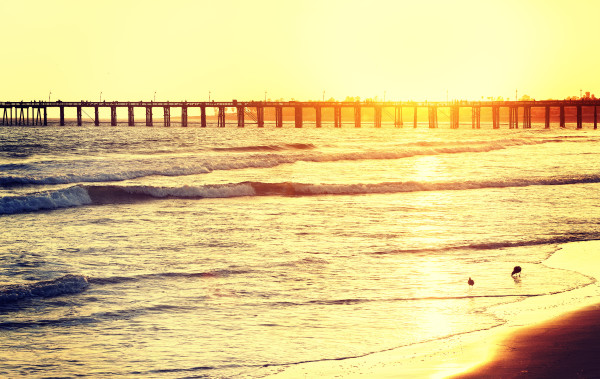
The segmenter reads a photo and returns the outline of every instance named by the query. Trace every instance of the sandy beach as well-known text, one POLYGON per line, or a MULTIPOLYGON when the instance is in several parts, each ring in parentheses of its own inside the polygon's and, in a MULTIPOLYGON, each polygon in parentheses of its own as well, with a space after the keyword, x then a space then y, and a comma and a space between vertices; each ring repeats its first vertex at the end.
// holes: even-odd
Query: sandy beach
POLYGON ((451 377, 456 378, 518 378, 522 377, 533 378, 600 378, 600 366, 597 361, 600 354, 600 303, 581 310, 576 311, 550 321, 521 329, 504 339, 498 346, 492 360, 467 372, 451 377))
POLYGON ((499 307, 493 311, 506 320, 505 324, 499 327, 449 338, 442 341, 432 341, 414 346, 400 348, 347 360, 314 362, 290 367, 271 377, 278 378, 307 378, 311 377, 334 378, 513 378, 517 377, 538 378, 558 377, 563 378, 600 378, 600 366, 597 362, 600 355, 600 292, 596 278, 600 277, 599 258, 595 252, 600 250, 600 241, 586 241, 565 244, 543 264, 548 266, 578 272, 590 277, 592 284, 563 293, 531 298, 515 304, 499 307))

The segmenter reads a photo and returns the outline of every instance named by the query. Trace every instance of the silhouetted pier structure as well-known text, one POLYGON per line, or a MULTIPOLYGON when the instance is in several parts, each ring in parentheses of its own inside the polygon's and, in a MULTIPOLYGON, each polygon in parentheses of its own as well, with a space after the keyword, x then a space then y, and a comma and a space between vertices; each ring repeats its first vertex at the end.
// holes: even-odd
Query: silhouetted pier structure
POLYGON ((181 126, 188 127, 189 109, 198 109, 200 113, 200 127, 207 127, 207 107, 216 110, 218 127, 226 127, 226 108, 236 108, 238 127, 245 127, 247 116, 259 127, 265 127, 265 109, 270 108, 275 110, 275 127, 283 127, 283 108, 293 108, 295 128, 302 128, 304 111, 308 109, 314 110, 316 128, 322 127, 322 110, 333 109, 333 125, 337 128, 342 127, 342 108, 354 109, 354 127, 362 127, 364 109, 373 109, 373 123, 376 128, 381 127, 384 113, 392 118, 396 127, 404 127, 403 112, 407 109, 412 109, 413 127, 417 127, 419 109, 427 109, 429 128, 437 128, 440 109, 449 111, 450 128, 459 128, 461 110, 471 109, 471 128, 478 129, 481 125, 481 110, 487 108, 491 109, 493 129, 499 129, 501 124, 500 115, 502 110, 508 110, 508 128, 513 129, 519 128, 519 110, 522 109, 522 128, 526 129, 531 128, 531 108, 545 108, 545 128, 550 128, 550 108, 559 108, 559 126, 565 128, 565 108, 576 108, 576 121, 577 129, 581 129, 583 124, 583 108, 593 108, 593 126, 597 130, 597 108, 600 104, 599 99, 582 99, 578 100, 510 101, 463 101, 441 102, 342 102, 325 101, 305 102, 292 101, 288 102, 255 101, 207 102, 142 102, 91 102, 87 101, 73 102, 56 101, 52 102, 0 102, 2 110, 2 125, 48 125, 48 108, 59 108, 59 125, 65 125, 65 108, 75 109, 79 126, 83 125, 82 112, 83 108, 94 109, 94 125, 100 125, 99 108, 110 108, 110 125, 117 126, 117 108, 127 108, 128 116, 128 125, 135 126, 134 108, 145 108, 145 126, 154 126, 153 110, 163 108, 163 126, 171 126, 171 109, 180 108, 181 126))

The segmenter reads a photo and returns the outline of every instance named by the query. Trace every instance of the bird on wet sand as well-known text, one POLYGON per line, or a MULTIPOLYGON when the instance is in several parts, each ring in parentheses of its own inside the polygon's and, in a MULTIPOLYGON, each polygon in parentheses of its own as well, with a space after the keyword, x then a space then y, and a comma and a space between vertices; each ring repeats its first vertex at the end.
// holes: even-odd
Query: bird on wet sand
POLYGON ((469 286, 473 286, 474 284, 474 280, 470 277, 469 276, 468 282, 469 286))
POLYGON ((520 266, 515 266, 511 274, 511 276, 515 277, 513 276, 517 275, 520 276, 521 270, 522 270, 520 266))

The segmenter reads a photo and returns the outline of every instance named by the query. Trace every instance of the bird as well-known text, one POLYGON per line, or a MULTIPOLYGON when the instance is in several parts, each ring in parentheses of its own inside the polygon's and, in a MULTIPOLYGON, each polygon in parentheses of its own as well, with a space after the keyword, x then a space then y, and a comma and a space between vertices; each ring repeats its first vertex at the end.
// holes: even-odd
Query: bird
POLYGON ((470 277, 469 276, 468 282, 469 286, 473 286, 474 284, 474 280, 470 277))
POLYGON ((520 266, 515 266, 511 274, 512 277, 513 275, 513 277, 518 274, 518 276, 520 276, 521 270, 522 270, 520 266))

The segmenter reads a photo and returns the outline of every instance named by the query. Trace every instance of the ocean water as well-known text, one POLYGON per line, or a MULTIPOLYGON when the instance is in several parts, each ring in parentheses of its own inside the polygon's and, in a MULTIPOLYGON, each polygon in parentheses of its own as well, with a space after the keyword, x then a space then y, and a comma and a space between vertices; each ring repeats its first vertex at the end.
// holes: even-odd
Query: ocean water
POLYGON ((262 377, 302 363, 352 358, 496 327, 508 321, 490 311, 490 307, 570 291, 594 283, 589 276, 543 265, 561 243, 600 239, 600 135, 587 124, 583 130, 564 129, 500 130, 483 129, 371 128, 291 128, 244 128, 64 126, 0 127, 0 339, 1 377, 139 377, 190 378, 262 377), (515 264, 524 268, 520 279, 509 276, 515 264), (470 276, 476 281, 472 288, 466 284, 470 276))

